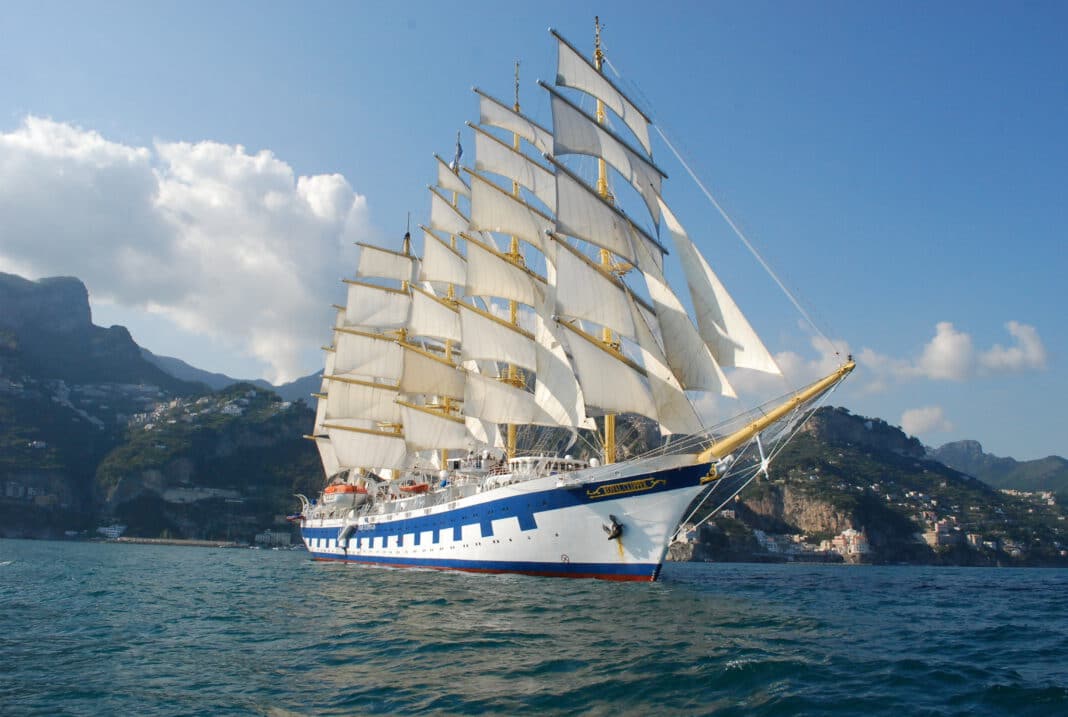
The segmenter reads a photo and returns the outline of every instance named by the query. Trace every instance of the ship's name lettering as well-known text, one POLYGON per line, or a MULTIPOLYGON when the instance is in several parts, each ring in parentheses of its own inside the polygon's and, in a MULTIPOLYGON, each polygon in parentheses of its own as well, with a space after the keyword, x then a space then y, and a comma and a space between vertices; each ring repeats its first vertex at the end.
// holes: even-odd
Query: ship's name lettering
POLYGON ((648 477, 646 478, 622 482, 602 485, 593 490, 586 490, 587 497, 591 499, 597 499, 632 493, 642 492, 650 490, 661 485, 666 485, 667 481, 661 478, 656 478, 648 477))

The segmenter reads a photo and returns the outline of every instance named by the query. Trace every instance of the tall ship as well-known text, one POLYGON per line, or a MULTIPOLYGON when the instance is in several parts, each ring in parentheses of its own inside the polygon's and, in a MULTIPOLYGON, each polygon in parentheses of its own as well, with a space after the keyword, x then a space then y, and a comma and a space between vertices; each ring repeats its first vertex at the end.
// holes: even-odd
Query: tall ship
POLYGON ((819 400, 855 367, 851 358, 810 386, 710 427, 693 406, 700 396, 735 397, 724 368, 780 374, 772 356, 663 198, 665 174, 651 158, 650 118, 607 76, 598 23, 592 60, 550 29, 558 53, 555 84, 537 83, 552 109, 551 129, 522 112, 518 63, 512 103, 475 89, 480 119, 467 125, 474 140, 474 159, 464 166, 459 132, 453 161, 436 156, 436 184, 429 187, 430 207, 418 256, 409 231, 396 249, 362 245, 355 277, 347 280, 347 303, 337 308, 312 432, 326 475, 325 489, 294 515, 313 558, 387 566, 625 580, 655 581, 679 524, 709 496, 727 497, 768 464, 775 448, 795 432, 819 400), (676 288, 689 293, 692 318, 676 288), (685 277, 674 288, 667 274, 685 277))

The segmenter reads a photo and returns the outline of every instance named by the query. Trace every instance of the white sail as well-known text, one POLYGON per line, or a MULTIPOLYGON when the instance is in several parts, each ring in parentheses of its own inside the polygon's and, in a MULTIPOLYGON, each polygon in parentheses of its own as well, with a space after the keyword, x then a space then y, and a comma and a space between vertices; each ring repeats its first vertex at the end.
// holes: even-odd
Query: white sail
POLYGON ((424 255, 420 267, 419 280, 424 281, 438 282, 460 286, 464 285, 466 281, 466 261, 460 253, 430 231, 424 229, 424 255))
POLYGON ((434 413, 430 410, 401 404, 401 414, 405 429, 405 440, 410 451, 433 449, 464 449, 473 444, 463 419, 434 413))
POLYGON ((568 245, 553 238, 555 250, 550 256, 556 271, 555 289, 556 293, 556 312, 561 315, 591 321, 633 338, 635 331, 630 310, 630 302, 620 284, 590 265, 590 261, 568 245))
POLYGON ((722 370, 712 356, 709 349, 701 339, 679 299, 658 277, 646 274, 645 279, 654 305, 663 343, 666 361, 684 389, 713 391, 728 397, 737 397, 722 370))
POLYGON ((356 274, 361 277, 389 278, 399 281, 411 281, 415 278, 417 262, 413 257, 360 242, 356 242, 361 248, 356 274))
MULTIPOLYGON (((505 448, 505 441, 499 425, 495 422, 469 415, 465 415, 465 424, 468 431, 478 445, 505 448)), ((498 376, 497 366, 496 362, 488 361, 464 361, 463 366, 468 372, 468 377, 473 374, 477 374, 492 378, 498 376)))
MULTIPOLYGON (((321 429, 326 417, 327 407, 326 390, 323 390, 321 393, 316 395, 317 399, 316 413, 313 426, 313 433, 317 434, 321 434, 321 429)), ((324 384, 328 382, 324 378, 324 384)))
POLYGON ((636 413, 656 420, 658 416, 656 405, 642 371, 626 362, 614 357, 596 338, 583 334, 565 322, 561 322, 571 333, 569 340, 573 363, 587 406, 594 406, 608 413, 636 413))
POLYGON ((390 385, 339 377, 330 377, 326 406, 326 421, 341 418, 360 418, 389 423, 398 423, 400 419, 398 407, 395 401, 398 395, 398 387, 390 385))
POLYGON ((545 233, 555 227, 552 218, 531 207, 520 199, 515 198, 492 182, 472 172, 471 227, 476 230, 494 232, 515 236, 540 250, 543 250, 545 233))
POLYGON ((662 433, 679 433, 692 434, 700 432, 703 428, 700 420, 678 381, 669 367, 662 351, 636 304, 632 304, 637 343, 645 370, 648 384, 656 406, 657 417, 662 433))
POLYGON ((667 283, 662 272, 650 260, 642 261, 640 255, 639 262, 655 312, 665 359, 683 389, 713 391, 721 395, 734 398, 736 395, 726 376, 699 335, 680 300, 667 283))
POLYGON ((494 173, 511 179, 529 190, 554 213, 555 211, 556 190, 554 173, 473 124, 469 125, 475 132, 476 149, 475 168, 481 171, 494 173))
POLYGON ((698 329, 703 340, 720 366, 744 368, 780 375, 781 371, 768 351, 701 253, 697 250, 681 225, 661 199, 661 211, 683 267, 694 305, 698 329))
POLYGON ((465 387, 464 406, 465 415, 477 417, 498 423, 544 425, 553 426, 558 425, 554 418, 540 408, 533 395, 521 389, 479 374, 472 373, 467 376, 465 387))
POLYGON ((473 239, 467 242, 467 273, 466 294, 470 296, 495 297, 513 300, 531 306, 537 305, 540 301, 543 291, 540 283, 529 270, 516 265, 496 252, 473 239))
POLYGON ((447 163, 440 157, 435 155, 437 162, 437 185, 441 188, 448 192, 455 193, 462 196, 470 197, 470 189, 457 172, 452 171, 447 163))
POLYGON ((460 304, 460 312, 463 338, 462 355, 464 360, 476 359, 500 361, 536 371, 537 366, 535 344, 530 334, 499 319, 495 320, 464 304, 460 304))
POLYGON ((413 287, 411 317, 408 327, 409 335, 436 338, 443 341, 450 340, 458 343, 461 339, 460 321, 457 311, 442 300, 417 287, 413 287))
POLYGON ((360 467, 374 469, 388 468, 397 469, 405 467, 407 460, 407 448, 404 438, 400 435, 378 431, 368 427, 365 421, 347 419, 327 422, 326 429, 340 465, 347 467, 360 467))
POLYGON ((554 31, 550 31, 558 39, 558 67, 556 84, 581 90, 603 101, 606 107, 618 115, 631 130, 647 153, 651 153, 648 127, 650 120, 607 78, 592 64, 554 31))
POLYGON ((344 280, 348 287, 348 294, 345 315, 345 325, 351 327, 365 327, 387 329, 401 328, 406 325, 410 311, 411 298, 408 293, 400 290, 349 280, 344 280))
POLYGON ((316 412, 313 430, 313 434, 318 435, 323 435, 322 427, 326 413, 326 395, 329 385, 328 376, 333 374, 335 361, 335 351, 332 347, 325 350, 325 355, 324 369, 321 375, 320 385, 318 394, 313 394, 316 398, 316 412))
POLYGON ((456 235, 468 230, 469 221, 458 208, 454 206, 432 187, 430 188, 431 202, 430 227, 444 232, 450 235, 456 235))
POLYGON ((499 425, 493 422, 470 416, 465 416, 465 425, 468 432, 476 444, 501 448, 505 447, 504 439, 499 428, 499 425))
POLYGON ((316 436, 314 439, 318 450, 325 474, 328 478, 334 475, 341 470, 341 467, 334 448, 329 438, 325 436, 316 436))
POLYGON ((334 374, 349 374, 380 378, 396 381, 400 377, 403 360, 403 351, 394 338, 351 330, 342 329, 335 331, 334 374))
POLYGON ((657 201, 661 191, 662 180, 666 175, 642 155, 628 146, 624 141, 561 95, 543 84, 552 96, 552 105, 554 132, 554 146, 553 155, 580 154, 602 158, 619 172, 641 195, 654 222, 659 222, 659 207, 657 201))
MULTIPOLYGON (((534 396, 536 403, 562 427, 595 429, 594 421, 586 416, 584 397, 567 354, 566 346, 562 332, 551 318, 552 312, 543 307, 538 310, 535 317, 536 358, 537 364, 534 396)), ((545 303, 550 306, 554 303, 550 299, 545 303)))
POLYGON ((643 241, 650 250, 649 255, 662 266, 662 258, 659 246, 653 238, 632 223, 624 214, 614 207, 559 162, 549 157, 549 160, 557 168, 557 207, 556 228, 559 233, 582 239, 614 253, 632 262, 636 262, 636 251, 632 245, 633 241, 643 241))
POLYGON ((400 390, 405 393, 444 396, 462 400, 464 393, 464 373, 448 362, 414 346, 401 344, 404 351, 403 368, 399 381, 400 390))
POLYGON ((528 141, 542 153, 552 152, 552 132, 476 88, 473 90, 480 96, 480 124, 501 128, 519 135, 528 141))

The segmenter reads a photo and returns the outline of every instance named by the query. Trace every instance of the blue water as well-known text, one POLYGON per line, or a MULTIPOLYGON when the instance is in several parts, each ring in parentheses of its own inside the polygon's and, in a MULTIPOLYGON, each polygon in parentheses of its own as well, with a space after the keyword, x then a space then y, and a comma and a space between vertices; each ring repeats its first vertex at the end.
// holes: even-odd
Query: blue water
POLYGON ((657 585, 381 569, 311 562, 300 552, 0 540, 0 715, 494 714, 941 715, 1068 715, 1068 571, 1036 570, 711 564, 667 564, 657 585))

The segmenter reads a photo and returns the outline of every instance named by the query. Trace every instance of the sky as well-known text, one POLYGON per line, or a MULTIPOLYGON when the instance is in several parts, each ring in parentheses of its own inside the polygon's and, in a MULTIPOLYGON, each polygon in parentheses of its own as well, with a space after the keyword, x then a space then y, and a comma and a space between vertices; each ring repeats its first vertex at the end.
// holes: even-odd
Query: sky
MULTIPOLYGON (((188 2, 29 3, 6 6, 0 21, 0 270, 32 278, 71 274, 87 282, 95 323, 126 325, 140 345, 208 370, 281 382, 318 370, 334 304, 345 298, 340 279, 354 272, 357 240, 398 248, 410 211, 413 226, 427 219, 435 153, 451 159, 458 129, 473 154, 473 141, 463 122, 477 120, 475 85, 502 99, 512 97, 513 62, 521 62, 523 112, 551 125, 550 105, 534 82, 555 77, 555 53, 548 27, 555 27, 584 53, 592 50, 592 16, 601 11, 611 76, 641 105, 818 326, 815 332, 745 248, 658 135, 653 155, 669 176, 663 195, 778 359, 788 381, 775 384, 747 373, 731 377, 737 388, 771 396, 807 382, 836 363, 835 351, 855 354, 859 368, 830 401, 901 426, 930 446, 969 437, 994 453, 1024 459, 1068 453, 1059 403, 1068 393, 1065 269, 1068 228, 1068 59, 1061 34, 1068 21, 1065 3, 899 2, 490 3, 188 2)), ((748 407, 711 401, 725 416, 748 407)))

